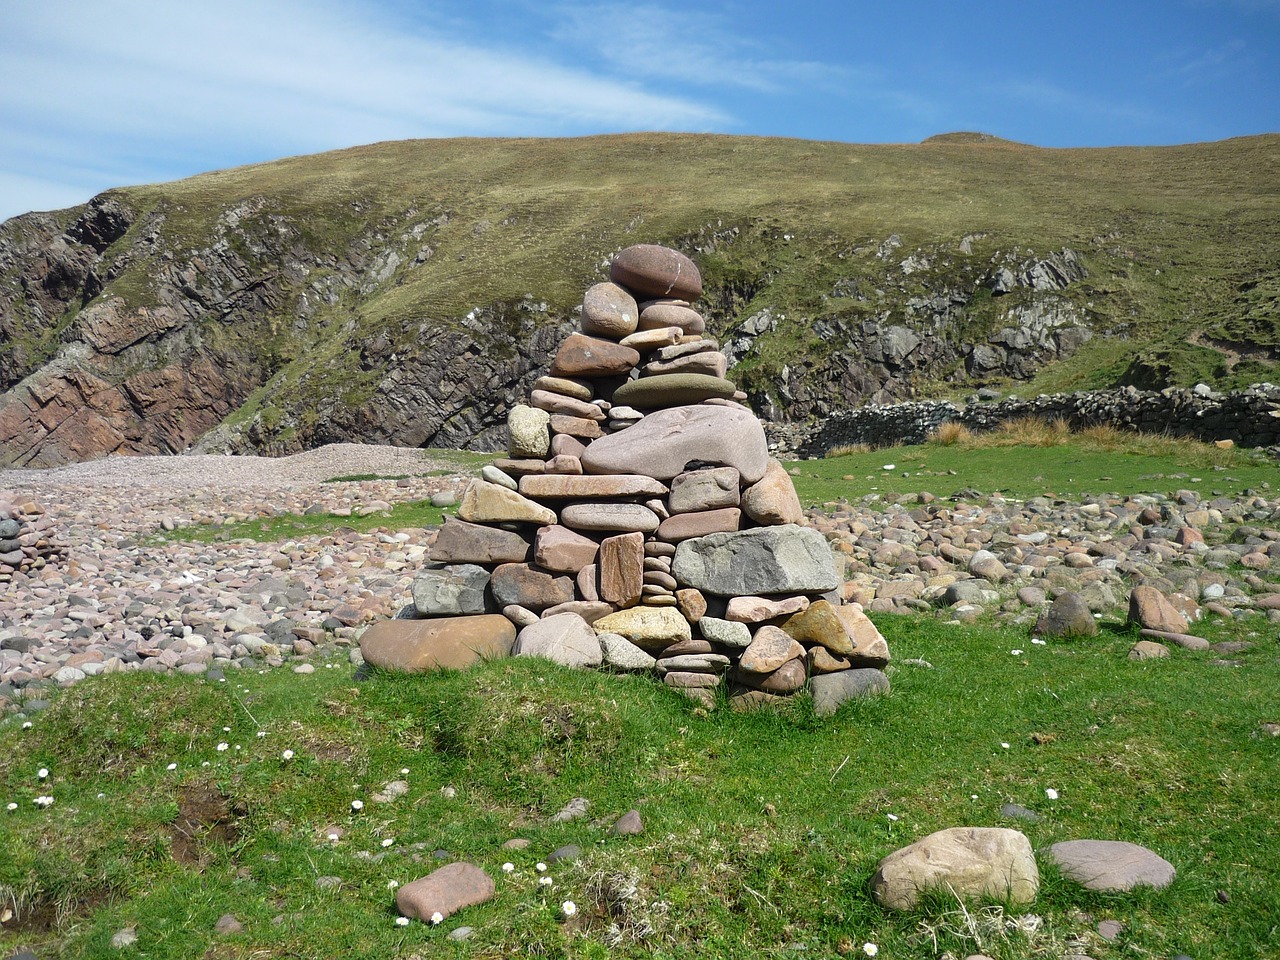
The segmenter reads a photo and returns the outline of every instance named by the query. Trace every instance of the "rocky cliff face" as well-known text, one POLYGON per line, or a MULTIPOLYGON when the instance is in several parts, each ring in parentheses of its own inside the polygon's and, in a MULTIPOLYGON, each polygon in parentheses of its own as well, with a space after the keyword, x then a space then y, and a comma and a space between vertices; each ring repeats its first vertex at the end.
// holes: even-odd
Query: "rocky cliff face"
MULTIPOLYGON (((577 291, 600 279, 612 253, 635 242, 666 243, 692 255, 704 277, 703 314, 732 364, 729 374, 765 419, 799 423, 856 405, 920 397, 950 384, 1023 381, 1100 343, 1125 343, 1147 316, 1209 315, 1204 284, 1187 264, 1187 251, 1210 249, 1193 230, 1217 229, 1230 196, 1208 190, 1204 216, 1129 223, 1093 196, 1095 184, 1114 170, 1089 155, 964 145, 876 148, 735 138, 645 136, 565 141, 422 142, 380 145, 198 177, 175 184, 113 191, 71 210, 14 218, 0 228, 0 465, 42 466, 115 454, 213 450, 284 453, 335 440, 490 449, 499 446, 506 413, 544 370, 551 348, 577 320, 577 291), (917 184, 942 169, 965 183, 964 205, 922 194, 917 184), (1072 216, 1022 202, 1034 192, 1015 178, 1026 175, 1054 185, 1072 216), (1076 194, 1055 167, 1076 171, 1088 190, 1076 194)), ((1276 328, 1269 247, 1262 239, 1214 262, 1248 301, 1249 331, 1276 328)), ((1248 146, 1230 190, 1251 198, 1257 171, 1273 161, 1269 140, 1248 146)), ((1210 363, 1227 354, 1176 337, 1160 368, 1210 363)), ((1218 324, 1254 380, 1266 379, 1268 358, 1244 351, 1239 330, 1218 324)), ((1124 195, 1153 208, 1186 201, 1143 192, 1162 181, 1146 177, 1124 195)), ((1231 284, 1221 284, 1211 309, 1230 311, 1231 284)))

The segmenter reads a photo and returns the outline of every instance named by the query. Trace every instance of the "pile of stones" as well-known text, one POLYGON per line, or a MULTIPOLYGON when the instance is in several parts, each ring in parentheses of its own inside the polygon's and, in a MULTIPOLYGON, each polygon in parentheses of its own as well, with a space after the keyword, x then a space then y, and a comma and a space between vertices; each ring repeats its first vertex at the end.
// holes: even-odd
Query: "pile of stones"
POLYGON ((624 249, 611 261, 611 281, 595 284, 584 295, 580 330, 562 341, 547 375, 535 382, 527 403, 509 412, 509 456, 491 463, 464 491, 456 518, 445 521, 412 588, 414 602, 396 620, 375 624, 361 637, 361 653, 373 666, 401 670, 463 667, 484 656, 541 655, 568 665, 654 672, 667 684, 710 706, 723 685, 734 707, 749 708, 810 688, 819 712, 830 712, 849 697, 887 690, 888 645, 857 604, 844 602, 827 538, 807 525, 788 472, 769 454, 763 427, 725 376, 727 361, 692 304, 701 293, 701 277, 691 259, 667 247, 640 245, 624 249))
POLYGON ((10 583, 16 574, 41 569, 51 561, 59 561, 66 557, 66 548, 55 540, 53 521, 38 503, 28 500, 21 501, 13 492, 0 490, 0 584, 10 583))

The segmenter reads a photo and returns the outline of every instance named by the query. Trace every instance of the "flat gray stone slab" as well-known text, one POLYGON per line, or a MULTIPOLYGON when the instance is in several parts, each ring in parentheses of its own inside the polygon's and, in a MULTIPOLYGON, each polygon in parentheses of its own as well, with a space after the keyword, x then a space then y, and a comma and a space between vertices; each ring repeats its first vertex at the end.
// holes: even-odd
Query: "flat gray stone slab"
POLYGON ((1127 892, 1139 886, 1150 886, 1158 889, 1168 886, 1177 875, 1174 866, 1147 848, 1129 842, 1086 839, 1062 842, 1052 845, 1049 852, 1052 859, 1065 876, 1079 883, 1087 889, 1103 892, 1127 892))

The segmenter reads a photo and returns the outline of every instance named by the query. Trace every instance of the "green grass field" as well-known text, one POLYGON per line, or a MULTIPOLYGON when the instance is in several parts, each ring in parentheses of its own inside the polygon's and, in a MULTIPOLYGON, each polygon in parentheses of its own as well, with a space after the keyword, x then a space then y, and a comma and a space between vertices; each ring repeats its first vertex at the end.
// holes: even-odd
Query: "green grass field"
POLYGON ((1178 653, 1168 661, 1129 662, 1130 637, 1112 623, 1093 641, 1032 646, 1024 633, 952 626, 925 618, 880 618, 895 655, 890 697, 848 705, 832 720, 815 719, 803 701, 783 715, 706 712, 646 679, 573 672, 534 659, 496 662, 468 672, 354 679, 345 661, 303 677, 284 671, 232 673, 225 683, 130 674, 77 685, 24 727, 16 717, 0 723, 0 802, 18 806, 0 817, 0 906, 17 915, 0 927, 0 947, 35 944, 39 956, 102 956, 116 931, 135 926, 138 954, 152 957, 623 956, 836 956, 876 943, 882 957, 964 956, 979 949, 996 958, 1061 957, 1070 936, 1079 935, 1095 958, 1134 956, 1249 958, 1267 955, 1280 920, 1279 797, 1272 786, 1280 744, 1261 724, 1280 720, 1280 671, 1273 629, 1260 617, 1235 629, 1204 627, 1210 637, 1248 636, 1258 644, 1233 667, 1215 666, 1212 654, 1178 653), (1045 868, 1039 901, 1007 916, 1041 918, 1036 932, 967 933, 958 905, 938 896, 913 913, 893 914, 876 907, 866 885, 880 857, 930 832, 959 824, 1022 828, 1037 849, 1068 838, 1124 839, 1153 848, 1178 868, 1178 879, 1165 891, 1106 896, 1086 893, 1045 868), (497 899, 457 914, 439 927, 394 924, 393 888, 441 865, 435 854, 474 861, 497 879, 497 899), (534 864, 567 842, 583 847, 581 862, 551 866, 552 888, 539 887, 534 864), (592 801, 589 821, 553 824, 550 816, 576 795, 592 801), (614 839, 607 828, 631 807, 642 811, 644 835, 614 839), (387 805, 370 798, 390 780, 407 780, 409 793, 387 805), (1105 946, 1092 931, 1102 918, 1126 925, 1120 941, 1105 946), (1009 801, 1038 812, 1036 823, 1006 820, 999 811, 1009 801), (227 912, 245 924, 240 935, 216 935, 213 924, 227 912), (504 851, 500 844, 517 835, 532 842, 525 852, 504 851), (571 923, 558 917, 565 899, 581 906, 571 923), (464 943, 445 939, 461 924, 476 930, 464 943))
MULTIPOLYGON (((951 624, 927 615, 875 617, 893 652, 890 696, 845 705, 834 718, 818 719, 803 696, 781 713, 708 712, 646 678, 570 671, 537 659, 496 661, 464 673, 357 678, 340 652, 311 674, 243 669, 218 680, 133 674, 91 679, 57 694, 46 711, 0 719, 0 954, 30 944, 41 958, 116 955, 112 936, 133 927, 138 941, 119 953, 151 957, 655 957, 862 956, 869 943, 884 957, 1058 958, 1075 951, 1103 960, 1126 957, 1257 958, 1271 953, 1280 919, 1280 795, 1272 784, 1280 755, 1280 658, 1275 625, 1259 612, 1228 623, 1210 617, 1192 628, 1212 641, 1247 641, 1252 647, 1229 656, 1176 649, 1167 661, 1129 661, 1134 635, 1119 620, 1104 620, 1096 639, 1039 643, 1015 627, 951 624), (1169 889, 1113 896, 1085 893, 1042 862, 1042 891, 1033 907, 963 906, 939 894, 905 915, 876 907, 867 884, 882 856, 946 826, 1006 826, 1023 830, 1038 850, 1064 839, 1123 839, 1149 847, 1176 865, 1179 877, 1169 889), (478 864, 497 880, 498 897, 435 926, 395 924, 394 889, 457 857, 478 864), (580 862, 552 864, 544 887, 534 865, 568 842, 583 848, 580 862), (642 836, 611 837, 612 822, 633 807, 645 818, 642 836), (551 816, 579 795, 592 802, 588 819, 564 825, 551 816), (1119 940, 1104 943, 1095 930, 1104 918, 1124 924, 1119 940), (239 934, 215 934, 217 918, 231 912, 245 927, 239 934), (1006 802, 1035 811, 1035 823, 1001 816, 1006 802), (387 804, 374 794, 399 779, 409 792, 387 804), (515 836, 531 841, 523 852, 501 848, 515 836), (447 938, 462 925, 475 930, 464 942, 447 938), (570 921, 560 915, 566 899, 580 908, 570 921)), ((839 477, 901 475, 899 492, 946 491, 945 482, 1031 496, 1074 477, 1139 494, 1190 484, 1166 475, 1168 450, 1101 450, 1076 437, 1051 446, 974 449, 938 444, 800 463, 797 484, 808 502, 865 486, 839 477), (890 454, 901 470, 880 471, 890 454)), ((1174 462, 1227 467, 1202 484, 1235 493, 1272 482, 1275 466, 1235 453, 1182 444, 1174 462)))

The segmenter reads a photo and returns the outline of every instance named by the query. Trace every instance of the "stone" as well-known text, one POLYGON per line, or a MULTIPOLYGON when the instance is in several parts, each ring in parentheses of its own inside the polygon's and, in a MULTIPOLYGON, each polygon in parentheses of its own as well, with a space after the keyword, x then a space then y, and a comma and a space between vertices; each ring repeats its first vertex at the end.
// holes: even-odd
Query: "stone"
POLYGON ((809 671, 813 674, 824 674, 851 669, 852 665, 849 660, 835 657, 825 646, 815 645, 807 650, 809 671))
POLYGON ((1055 599, 1046 612, 1037 622, 1033 632, 1041 637, 1055 637, 1066 638, 1095 636, 1098 631, 1097 623, 1087 601, 1079 593, 1067 592, 1055 599))
POLYGON ((590 401, 593 397, 593 391, 591 385, 585 382, 566 378, 543 376, 534 382, 533 389, 557 393, 583 401, 590 401))
POLYGON ((590 806, 590 801, 582 797, 574 797, 551 818, 551 822, 556 823, 570 822, 584 818, 588 813, 590 806))
POLYGON ((514 656, 533 656, 545 658, 572 668, 599 667, 603 660, 602 646, 593 628, 579 615, 572 613, 563 613, 544 618, 523 628, 518 634, 513 650, 514 656))
POLYGON ((547 862, 549 865, 566 861, 571 863, 579 861, 582 856, 582 850, 580 846, 576 844, 566 844, 554 850, 547 857, 547 862))
POLYGON ((669 480, 686 471, 686 465, 695 460, 737 468, 744 483, 753 483, 763 477, 769 461, 767 442, 760 421, 746 408, 706 405, 669 407, 652 413, 624 431, 607 436, 590 444, 582 458, 584 470, 589 474, 640 474, 660 480, 669 480))
POLYGON ((616 607, 606 602, 575 599, 546 608, 541 614, 542 619, 564 613, 572 613, 578 615, 589 624, 615 611, 616 607))
POLYGON ((848 658, 856 668, 871 667, 882 669, 887 665, 890 659, 889 648, 883 636, 858 603, 848 603, 834 607, 834 611, 843 624, 852 648, 847 650, 831 648, 833 653, 839 653, 848 658))
POLYGON ((628 382, 614 392, 613 399, 615 403, 628 405, 643 409, 671 408, 683 405, 696 404, 712 398, 729 399, 733 397, 737 388, 733 383, 720 377, 698 372, 678 372, 647 376, 628 382))
POLYGON ((640 504, 610 502, 592 503, 571 503, 562 508, 560 518, 564 525, 581 530, 610 532, 614 531, 652 533, 657 530, 660 522, 656 514, 648 508, 640 504))
POLYGON ((798 524, 803 518, 803 509, 790 476, 783 465, 776 459, 771 459, 762 478, 742 491, 741 506, 745 514, 758 524, 765 525, 798 524))
POLYGON ((659 658, 655 666, 659 674, 665 674, 669 672, 680 672, 712 674, 722 674, 729 668, 731 661, 727 656, 711 653, 698 653, 659 658))
POLYGON ((621 635, 610 633, 601 633, 597 635, 601 645, 604 665, 621 672, 631 672, 652 670, 656 663, 656 658, 621 635))
POLYGON ((825 593, 837 588, 839 581, 826 539, 814 529, 792 525, 780 525, 730 533, 719 533, 679 543, 673 560, 672 573, 682 584, 718 596, 732 597, 767 594, 825 593))
POLYGON ((570 416, 565 414, 551 414, 550 421, 550 429, 554 435, 566 435, 583 440, 590 441, 604 436, 600 422, 594 419, 570 416))
POLYGON ((572 334, 562 342, 550 368, 551 376, 566 378, 599 378, 626 374, 639 363, 640 357, 638 351, 609 340, 578 334, 572 334))
POLYGON ((511 458, 518 459, 524 458, 545 459, 549 451, 550 437, 549 425, 550 417, 547 412, 524 404, 514 405, 508 415, 508 452, 511 458))
POLYGON ((481 473, 482 479, 514 491, 518 490, 518 486, 515 480, 509 475, 492 464, 482 466, 481 473))
POLYGON ((751 713, 766 709, 776 709, 790 707, 794 699, 788 695, 777 694, 747 686, 736 685, 730 688, 729 699, 729 706, 735 713, 751 713))
POLYGON ((639 835, 644 832, 643 822, 641 816, 637 810, 633 809, 626 813, 615 822, 611 831, 614 836, 630 836, 639 835))
POLYGON ((547 411, 551 415, 561 415, 589 420, 600 421, 606 419, 605 413, 594 404, 549 391, 533 390, 530 394, 530 404, 536 408, 547 411))
POLYGON ((699 271, 691 259, 682 253, 667 247, 649 244, 628 246, 613 257, 610 267, 610 279, 628 290, 647 297, 674 298, 690 301, 696 300, 702 293, 702 283, 699 271))
POLYGON ((781 629, 766 625, 757 630, 750 644, 742 651, 739 661, 739 670, 749 673, 762 674, 771 673, 789 661, 805 657, 805 650, 801 644, 781 629))
POLYGON ((596 283, 584 293, 581 318, 581 326, 584 333, 615 339, 624 338, 635 331, 639 320, 639 308, 633 296, 614 282, 596 283))
POLYGON ((579 476, 555 475, 526 476, 520 480, 520 491, 525 497, 551 499, 606 499, 661 496, 667 494, 668 486, 651 477, 633 474, 579 476))
POLYGON ((674 608, 641 606, 627 609, 604 617, 592 624, 597 633, 617 633, 647 651, 660 651, 678 641, 690 639, 692 635, 689 623, 674 608))
POLYGON ((389 620, 377 622, 365 630, 359 641, 360 651, 365 661, 377 668, 402 672, 422 672, 435 669, 463 669, 483 659, 494 659, 508 656, 516 638, 516 629, 506 616, 489 614, 485 615, 416 620, 389 620))
POLYGON ((510 604, 502 607, 502 615, 511 621, 518 629, 540 620, 539 614, 517 604, 510 604))
POLYGON ((844 623, 838 615, 836 606, 825 600, 816 600, 789 618, 781 627, 790 636, 803 643, 810 644, 819 644, 835 653, 848 654, 853 652, 853 645, 844 623))
POLYGON ((656 537, 669 542, 677 542, 714 533, 731 532, 738 530, 741 520, 741 510, 736 507, 727 507, 719 509, 677 514, 661 521, 656 532, 656 537))
POLYGON ((461 909, 486 902, 494 897, 496 888, 493 880, 480 867, 464 862, 456 862, 440 868, 425 877, 420 878, 398 888, 395 897, 397 908, 401 915, 430 924, 435 913, 446 918, 461 909))
POLYGON ((836 713, 841 704, 851 700, 890 693, 890 683, 888 677, 880 670, 873 668, 857 668, 812 677, 810 684, 815 713, 819 716, 829 716, 836 713))
POLYGON ((1130 597, 1128 621, 1138 623, 1141 627, 1173 633, 1184 634, 1188 631, 1188 622, 1185 616, 1175 608, 1166 596, 1154 587, 1144 584, 1134 587, 1130 597))
POLYGON ((551 510, 534 502, 511 490, 482 480, 472 480, 465 491, 458 508, 458 517, 465 521, 482 524, 493 524, 506 522, 527 523, 542 525, 557 523, 556 514, 551 510))
POLYGON ((691 623, 698 623, 707 611, 707 605, 705 597, 698 590, 691 588, 680 588, 675 591, 677 606, 681 614, 691 623))
MULTIPOLYGON (((581 455, 586 450, 586 445, 577 438, 564 434, 552 435, 550 447, 551 459, 564 456, 580 459, 581 455)), ((580 469, 576 472, 581 473, 580 469)))
POLYGON ((534 539, 534 559, 538 566, 550 571, 576 574, 585 567, 595 562, 599 547, 597 542, 560 524, 539 527, 534 539))
POLYGON ((215 923, 214 930, 217 934, 226 936, 239 934, 244 932, 244 925, 232 914, 222 914, 215 923))
POLYGON ((1128 658, 1132 660, 1142 660, 1167 658, 1171 655, 1169 649, 1161 643, 1149 640, 1139 640, 1129 650, 1128 658))
POLYGON ((607 538, 600 543, 598 569, 598 587, 601 600, 618 606, 630 606, 639 600, 644 584, 644 534, 633 532, 607 538))
POLYGON ((661 675, 666 686, 681 689, 712 689, 719 686, 720 682, 719 672, 701 672, 669 671, 661 675))
POLYGON ((769 693, 780 694, 788 694, 796 692, 804 686, 807 673, 802 649, 801 656, 787 661, 771 672, 763 675, 739 668, 733 676, 737 682, 769 693))
POLYGON ((473 564, 461 564, 453 565, 430 563, 424 566, 411 585, 413 603, 417 614, 426 617, 490 613, 486 601, 486 591, 490 578, 489 572, 483 567, 473 564))
POLYGON ((680 329, 683 334, 701 334, 705 329, 705 318, 684 299, 663 298, 643 301, 640 305, 639 328, 643 330, 664 328, 674 326, 680 329))
POLYGON ((984 827, 955 827, 936 832, 883 858, 872 880, 872 896, 879 905, 891 910, 909 910, 918 905, 922 891, 934 889, 965 899, 984 899, 1021 904, 1033 902, 1039 887, 1039 875, 1033 851, 1025 835, 1013 829, 984 827))
POLYGON ((975 577, 980 577, 994 583, 1010 578, 1010 572, 993 552, 986 550, 976 550, 971 558, 968 569, 975 577))
POLYGON ((727 370, 728 362, 726 357, 717 351, 706 351, 679 356, 669 360, 655 359, 646 363, 640 368, 642 377, 646 378, 655 376, 675 374, 698 374, 724 380, 727 370))
POLYGON ((752 637, 750 629, 745 623, 710 617, 704 615, 697 622, 700 632, 705 639, 720 645, 733 648, 744 648, 750 644, 752 637))
POLYGON ((555 576, 550 572, 538 569, 528 564, 501 564, 493 570, 490 579, 490 588, 494 599, 499 606, 514 604, 536 611, 574 599, 574 582, 569 576, 555 576))
POLYGON ((798 613, 807 609, 810 604, 810 599, 801 595, 774 600, 756 596, 739 596, 729 599, 726 611, 726 619, 747 624, 755 624, 798 613))
POLYGON ((1199 651, 1209 650, 1212 646, 1208 640, 1192 635, 1167 631, 1144 628, 1139 631, 1141 636, 1169 641, 1184 649, 1199 651))
POLYGON ((675 326, 660 326, 652 329, 638 331, 625 337, 620 341, 623 345, 631 347, 642 353, 678 343, 684 332, 682 328, 675 326))
POLYGON ((728 507, 737 507, 740 501, 739 472, 731 466, 692 471, 679 474, 671 481, 667 504, 671 514, 677 514, 728 507))
POLYGON ((1049 850, 1049 855, 1063 875, 1090 890, 1101 892, 1128 892, 1139 886, 1147 886, 1159 889, 1168 886, 1175 879, 1176 871, 1173 865, 1147 848, 1129 842, 1085 839, 1054 843, 1049 850))
POLYGON ((446 517, 427 556, 434 562, 488 564, 507 562, 523 562, 529 559, 530 545, 527 539, 519 533, 490 526, 472 523, 452 517, 446 517))
MULTIPOLYGON (((493 465, 512 477, 518 478, 531 473, 542 473, 545 469, 545 463, 543 459, 524 459, 494 458, 493 465)), ((436 503, 437 497, 431 498, 434 506, 450 506, 457 503, 457 496, 451 494, 452 498, 448 503, 436 503)))

